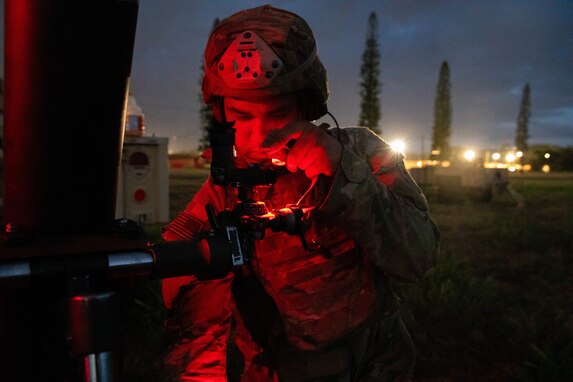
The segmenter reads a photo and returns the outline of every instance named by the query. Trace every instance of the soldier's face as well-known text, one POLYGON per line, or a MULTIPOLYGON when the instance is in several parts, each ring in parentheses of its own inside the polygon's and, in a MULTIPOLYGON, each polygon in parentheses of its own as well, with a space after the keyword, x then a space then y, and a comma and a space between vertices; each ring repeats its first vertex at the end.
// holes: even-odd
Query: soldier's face
POLYGON ((236 137, 236 147, 237 155, 250 163, 256 163, 271 159, 268 152, 262 148, 262 144, 268 133, 274 130, 283 128, 287 124, 294 122, 300 119, 300 109, 299 104, 295 96, 290 94, 271 97, 261 101, 251 101, 234 98, 225 98, 224 103, 225 115, 228 122, 235 121, 236 137))

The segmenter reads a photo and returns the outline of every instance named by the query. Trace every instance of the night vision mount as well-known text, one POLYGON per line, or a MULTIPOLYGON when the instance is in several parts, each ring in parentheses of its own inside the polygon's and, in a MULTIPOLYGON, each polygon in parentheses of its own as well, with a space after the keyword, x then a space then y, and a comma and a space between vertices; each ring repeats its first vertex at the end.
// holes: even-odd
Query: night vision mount
POLYGON ((232 258, 233 266, 242 266, 251 260, 254 254, 255 240, 260 240, 264 238, 266 229, 270 228, 275 232, 284 232, 290 235, 297 235, 301 240, 303 247, 308 251, 312 251, 305 238, 305 232, 310 225, 310 217, 312 208, 294 204, 288 205, 281 209, 269 210, 264 202, 255 200, 255 187, 276 184, 279 172, 273 169, 262 168, 257 165, 251 165, 247 168, 235 168, 235 136, 234 121, 220 123, 213 119, 210 131, 210 142, 212 150, 211 176, 214 184, 223 187, 231 185, 237 189, 239 199, 234 208, 223 211, 216 215, 211 205, 206 206, 207 213, 213 230, 224 230, 233 248, 232 258))

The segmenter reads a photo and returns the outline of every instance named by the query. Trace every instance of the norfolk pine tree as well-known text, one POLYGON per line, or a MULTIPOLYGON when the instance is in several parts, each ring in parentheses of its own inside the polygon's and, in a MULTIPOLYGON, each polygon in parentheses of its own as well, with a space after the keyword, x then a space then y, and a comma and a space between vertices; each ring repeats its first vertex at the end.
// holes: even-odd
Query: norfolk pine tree
MULTIPOLYGON (((200 122, 201 136, 199 140, 198 150, 203 151, 210 146, 209 130, 211 123, 211 106, 204 103, 202 92, 200 91, 198 96, 201 106, 199 113, 200 122)), ((215 18, 211 31, 213 31, 219 22, 219 18, 215 18)), ((205 69, 204 70, 204 63, 201 67, 201 78, 202 79, 204 75, 205 69)), ((201 81, 200 79, 199 83, 201 86, 201 81)))
MULTIPOLYGON (((211 109, 210 105, 205 104, 203 99, 202 92, 199 95, 199 100, 201 104, 201 107, 199 111, 200 125, 201 132, 201 136, 199 140, 198 150, 201 152, 210 146, 209 130, 211 122, 211 109)), ((204 71, 204 67, 202 65, 202 71, 204 71)))
POLYGON ((360 94, 362 99, 361 104, 361 110, 358 125, 365 126, 380 135, 382 132, 378 125, 381 118, 380 100, 381 84, 379 80, 380 70, 380 56, 377 38, 377 17, 375 11, 369 15, 367 32, 366 47, 362 56, 361 77, 362 79, 360 84, 361 88, 360 94))
POLYGON ((434 118, 432 140, 432 152, 440 154, 433 154, 433 157, 438 160, 448 160, 450 155, 450 146, 451 124, 452 114, 450 90, 449 67, 447 61, 444 61, 441 66, 437 88, 434 111, 434 118))
POLYGON ((517 125, 515 141, 515 145, 518 150, 523 152, 528 150, 528 143, 529 133, 528 124, 531 113, 530 91, 530 87, 528 83, 524 87, 518 116, 517 121, 517 125))

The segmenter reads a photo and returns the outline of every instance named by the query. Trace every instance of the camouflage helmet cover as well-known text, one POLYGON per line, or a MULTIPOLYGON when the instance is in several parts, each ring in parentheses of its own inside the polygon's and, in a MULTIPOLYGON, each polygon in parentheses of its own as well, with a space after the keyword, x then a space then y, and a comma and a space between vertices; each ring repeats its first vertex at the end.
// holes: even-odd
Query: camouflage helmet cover
POLYGON ((309 119, 317 119, 326 114, 326 103, 329 94, 326 71, 317 54, 317 46, 311 28, 299 15, 266 5, 239 12, 219 22, 210 35, 205 52, 205 73, 202 86, 203 96, 206 103, 212 103, 215 97, 233 97, 257 100, 275 95, 301 91, 304 96, 304 108, 309 119))

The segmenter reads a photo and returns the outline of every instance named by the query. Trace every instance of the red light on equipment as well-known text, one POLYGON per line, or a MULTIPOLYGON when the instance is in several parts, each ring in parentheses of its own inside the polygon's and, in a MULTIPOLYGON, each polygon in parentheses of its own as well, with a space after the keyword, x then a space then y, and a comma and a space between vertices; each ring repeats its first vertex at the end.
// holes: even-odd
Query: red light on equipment
POLYGON ((146 192, 142 189, 137 189, 134 193, 134 198, 137 202, 141 202, 145 200, 146 198, 146 192))

